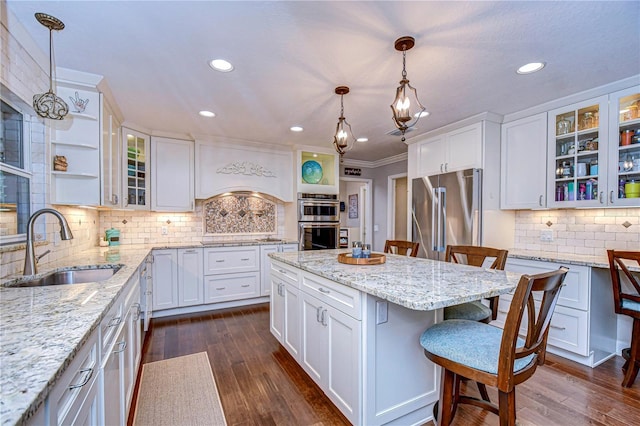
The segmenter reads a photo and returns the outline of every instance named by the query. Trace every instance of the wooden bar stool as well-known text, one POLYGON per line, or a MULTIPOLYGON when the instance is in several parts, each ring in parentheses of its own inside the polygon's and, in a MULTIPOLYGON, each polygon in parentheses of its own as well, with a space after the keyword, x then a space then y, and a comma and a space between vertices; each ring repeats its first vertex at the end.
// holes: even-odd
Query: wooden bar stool
POLYGON ((538 365, 543 364, 550 321, 568 268, 562 267, 556 271, 532 275, 523 275, 518 283, 503 330, 488 324, 466 320, 447 320, 432 326, 423 333, 420 339, 426 357, 442 368, 438 420, 438 425, 449 425, 455 415, 458 404, 470 404, 490 411, 499 416, 501 426, 516 425, 515 386, 533 375, 538 365), (498 389, 499 397, 498 405, 460 393, 460 378, 467 378, 498 389), (519 338, 520 327, 526 313, 527 335, 523 338, 519 338), (541 300, 537 314, 534 302, 534 293, 541 293, 541 300))
POLYGON ((631 347, 622 351, 626 361, 622 369, 625 374, 622 383, 622 387, 631 387, 638 373, 640 365, 640 280, 630 272, 628 268, 623 262, 623 260, 634 261, 640 265, 640 252, 607 250, 608 254, 614 298, 614 307, 616 313, 630 316, 633 320, 632 334, 631 339, 631 347), (636 294, 623 291, 622 286, 623 281, 631 284, 636 294), (621 278, 620 271, 624 273, 624 278, 621 278))
MULTIPOLYGON (((478 246, 448 245, 445 254, 445 261, 454 263, 465 264, 479 267, 483 265, 487 258, 495 258, 489 269, 504 270, 508 254, 508 251, 494 248, 478 246)), ((499 296, 489 298, 489 308, 480 301, 473 301, 445 308, 444 311, 444 319, 464 319, 484 322, 488 323, 497 318, 499 296)))
POLYGON ((414 242, 401 240, 386 240, 384 250, 385 253, 397 254, 402 255, 406 255, 409 253, 409 257, 416 257, 418 252, 419 244, 418 242, 414 242))

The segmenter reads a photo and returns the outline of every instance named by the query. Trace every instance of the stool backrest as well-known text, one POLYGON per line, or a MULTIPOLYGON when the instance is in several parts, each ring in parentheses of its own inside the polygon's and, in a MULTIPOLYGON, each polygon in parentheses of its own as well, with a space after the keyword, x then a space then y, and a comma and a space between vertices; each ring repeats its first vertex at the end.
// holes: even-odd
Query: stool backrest
POLYGON ((538 365, 544 362, 549 325, 560 291, 562 283, 569 269, 562 267, 555 271, 531 275, 526 274, 521 277, 512 300, 506 319, 501 343, 500 352, 497 387, 503 391, 510 391, 514 386, 532 375, 538 365), (525 367, 514 374, 514 361, 534 354, 534 359, 525 367), (527 332, 523 345, 518 342, 520 327, 523 320, 526 320, 527 332), (534 299, 534 293, 542 293, 540 306, 536 313, 534 299), (523 317, 526 310, 526 318, 523 317))
POLYGON ((504 270, 508 254, 508 250, 497 249, 488 247, 459 245, 448 245, 445 254, 445 261, 455 263, 460 263, 478 267, 482 266, 487 258, 495 258, 493 262, 490 266, 490 269, 504 270))
POLYGON ((625 307, 629 302, 640 303, 640 281, 636 276, 635 277, 622 260, 635 261, 640 265, 640 252, 630 251, 623 251, 607 250, 609 261, 615 308, 615 313, 628 315, 636 318, 640 318, 640 312, 635 309, 629 309, 625 307), (628 282, 635 290, 636 295, 622 290, 622 281, 628 282), (619 274, 622 270, 623 277, 619 274))
POLYGON ((389 253, 403 255, 407 255, 410 249, 409 257, 416 257, 418 252, 419 244, 418 242, 407 241, 401 240, 386 240, 384 250, 385 253, 389 253))

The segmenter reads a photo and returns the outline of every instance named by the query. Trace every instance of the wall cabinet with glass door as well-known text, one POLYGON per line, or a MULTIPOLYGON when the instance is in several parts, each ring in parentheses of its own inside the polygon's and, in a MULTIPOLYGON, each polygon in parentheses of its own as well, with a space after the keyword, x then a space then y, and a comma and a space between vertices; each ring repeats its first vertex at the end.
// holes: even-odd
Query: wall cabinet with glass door
POLYGON ((609 183, 608 202, 610 206, 619 206, 640 207, 640 85, 625 90, 611 94, 610 99, 609 158, 609 166, 608 179, 609 183))
POLYGON ((337 154, 332 154, 316 151, 297 151, 297 192, 302 193, 327 194, 338 194, 339 190, 339 158, 337 154))
POLYGON ((149 136, 145 134, 131 130, 132 129, 122 128, 123 138, 123 172, 124 176, 123 181, 123 194, 124 198, 123 203, 124 207, 146 210, 150 209, 149 196, 149 176, 148 172, 149 144, 149 136))
POLYGON ((101 142, 102 160, 101 191, 101 205, 107 207, 117 208, 122 206, 122 187, 121 183, 122 175, 122 167, 121 154, 122 150, 121 131, 121 121, 116 114, 115 110, 101 94, 102 104, 102 138, 101 142))
POLYGON ((607 178, 605 170, 607 166, 608 118, 607 95, 598 98, 556 109, 548 112, 548 153, 547 206, 564 208, 571 207, 584 207, 606 205, 607 178))

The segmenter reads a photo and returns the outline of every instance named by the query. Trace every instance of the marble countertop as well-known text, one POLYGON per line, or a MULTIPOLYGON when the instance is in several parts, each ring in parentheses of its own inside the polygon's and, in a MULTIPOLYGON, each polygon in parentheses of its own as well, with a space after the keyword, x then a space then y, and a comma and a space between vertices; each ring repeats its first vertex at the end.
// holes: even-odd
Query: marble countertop
POLYGON ((119 296, 122 289, 152 249, 264 245, 297 242, 288 240, 274 241, 245 240, 180 244, 131 245, 105 247, 96 247, 83 253, 39 266, 39 276, 58 270, 82 266, 119 264, 123 267, 107 280, 97 283, 91 283, 24 288, 18 287, 4 287, 3 285, 22 278, 21 276, 7 277, 0 280, 0 425, 22 424, 39 408, 78 350, 100 323, 105 314, 119 296))
POLYGON ((342 249, 268 254, 270 257, 300 269, 357 289, 413 310, 431 310, 510 292, 517 286, 521 274, 404 256, 386 254, 386 263, 379 265, 360 265, 342 264, 337 261, 338 254, 349 251, 342 249))

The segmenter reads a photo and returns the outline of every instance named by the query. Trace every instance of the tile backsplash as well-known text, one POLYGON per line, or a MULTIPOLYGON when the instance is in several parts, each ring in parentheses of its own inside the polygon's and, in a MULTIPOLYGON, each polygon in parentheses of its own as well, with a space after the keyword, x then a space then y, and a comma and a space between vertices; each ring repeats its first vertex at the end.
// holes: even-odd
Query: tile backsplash
POLYGON ((640 208, 627 208, 623 209, 573 209, 561 210, 517 211, 515 222, 515 249, 588 255, 606 255, 606 249, 635 250, 640 250, 640 208), (553 241, 540 241, 544 231, 551 231, 553 241))

